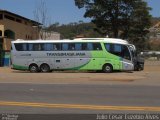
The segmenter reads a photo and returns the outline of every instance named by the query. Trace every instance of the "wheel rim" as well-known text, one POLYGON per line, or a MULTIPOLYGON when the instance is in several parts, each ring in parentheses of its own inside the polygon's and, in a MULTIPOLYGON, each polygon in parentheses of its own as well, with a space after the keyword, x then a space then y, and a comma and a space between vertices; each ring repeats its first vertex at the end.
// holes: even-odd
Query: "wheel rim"
POLYGON ((110 66, 106 66, 105 69, 107 72, 110 72, 111 70, 110 66))
POLYGON ((41 71, 44 72, 48 72, 49 70, 49 69, 48 65, 42 65, 41 67, 41 71))
POLYGON ((32 72, 36 72, 37 71, 37 67, 35 66, 31 66, 30 71, 32 72))

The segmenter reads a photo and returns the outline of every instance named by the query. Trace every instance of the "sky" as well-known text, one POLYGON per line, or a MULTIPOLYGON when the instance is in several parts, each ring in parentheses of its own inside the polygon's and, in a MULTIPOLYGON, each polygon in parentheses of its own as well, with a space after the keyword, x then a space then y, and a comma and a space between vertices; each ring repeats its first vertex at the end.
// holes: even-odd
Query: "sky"
MULTIPOLYGON (((85 22, 89 22, 90 20, 91 19, 85 18, 83 16, 86 10, 82 9, 78 9, 75 5, 74 0, 45 0, 48 11, 48 13, 46 13, 50 16, 51 22, 52 23, 58 22, 61 24, 67 24, 73 22, 77 22, 81 20, 85 22)), ((9 11, 17 14, 28 18, 34 20, 34 16, 33 11, 35 10, 36 6, 36 4, 41 0, 0 0, 0 9, 7 10, 9 11)), ((155 17, 160 17, 160 0, 145 0, 149 3, 148 4, 152 9, 151 14, 155 17)))

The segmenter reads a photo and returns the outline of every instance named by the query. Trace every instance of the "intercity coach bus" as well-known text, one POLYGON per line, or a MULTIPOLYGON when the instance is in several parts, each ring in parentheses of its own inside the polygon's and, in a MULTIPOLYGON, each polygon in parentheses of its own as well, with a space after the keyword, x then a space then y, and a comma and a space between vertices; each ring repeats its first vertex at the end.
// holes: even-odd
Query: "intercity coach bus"
POLYGON ((127 41, 119 39, 107 38, 78 38, 80 39, 68 40, 31 40, 27 41, 25 40, 20 40, 12 41, 11 56, 12 67, 13 69, 22 70, 28 70, 31 72, 49 72, 55 70, 94 70, 96 71, 101 70, 104 72, 109 73, 115 70, 126 71, 130 71, 134 70, 135 66, 135 54, 136 50, 134 46, 134 45, 128 43, 127 41))

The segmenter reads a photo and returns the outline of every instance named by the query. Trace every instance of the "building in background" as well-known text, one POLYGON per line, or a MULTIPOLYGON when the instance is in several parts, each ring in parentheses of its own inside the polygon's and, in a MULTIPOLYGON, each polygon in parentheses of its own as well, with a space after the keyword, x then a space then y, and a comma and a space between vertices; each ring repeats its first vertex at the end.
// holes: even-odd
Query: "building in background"
POLYGON ((47 31, 41 30, 39 36, 40 39, 49 40, 60 40, 60 33, 52 31, 47 31))
POLYGON ((0 10, 0 66, 9 66, 10 62, 10 58, 11 42, 12 40, 21 39, 26 39, 30 40, 39 39, 39 29, 38 29, 41 24, 37 22, 32 20, 8 11, 4 10, 0 10))
POLYGON ((150 28, 149 29, 150 33, 149 36, 150 34, 150 39, 153 40, 160 40, 160 21, 154 25, 150 28))

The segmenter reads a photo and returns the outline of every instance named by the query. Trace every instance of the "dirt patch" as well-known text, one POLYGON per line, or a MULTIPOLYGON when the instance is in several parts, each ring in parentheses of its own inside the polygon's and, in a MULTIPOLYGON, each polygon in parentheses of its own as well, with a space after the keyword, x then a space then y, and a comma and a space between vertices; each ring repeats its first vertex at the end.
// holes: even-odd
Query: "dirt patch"
POLYGON ((9 67, 0 67, 0 73, 12 73, 14 71, 9 67))
POLYGON ((145 61, 145 64, 144 71, 150 71, 148 72, 155 71, 160 71, 160 61, 145 61))

